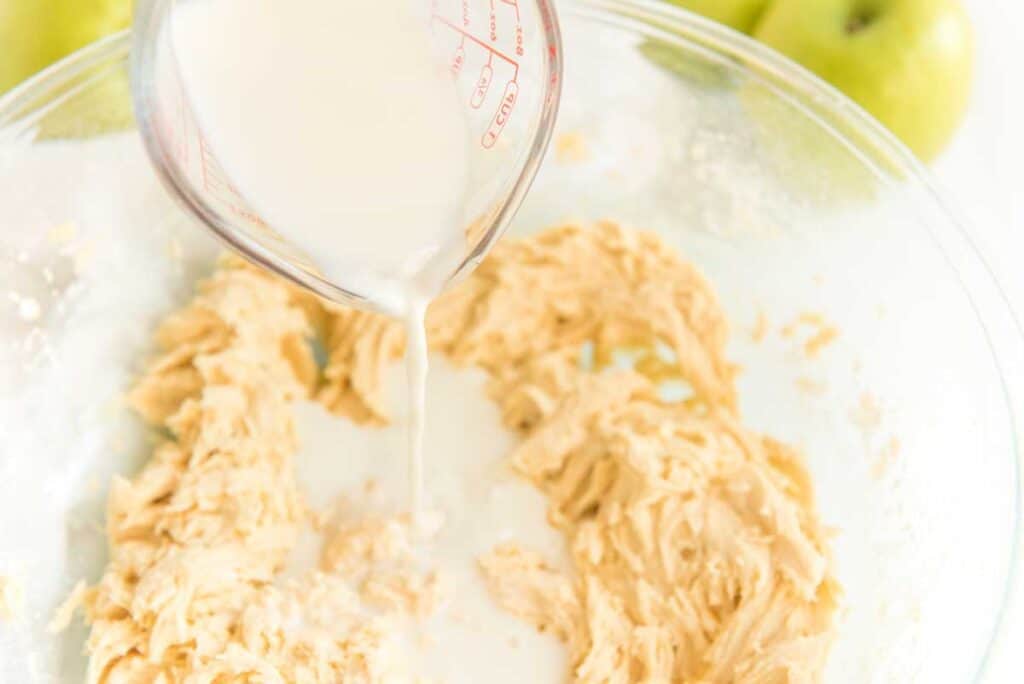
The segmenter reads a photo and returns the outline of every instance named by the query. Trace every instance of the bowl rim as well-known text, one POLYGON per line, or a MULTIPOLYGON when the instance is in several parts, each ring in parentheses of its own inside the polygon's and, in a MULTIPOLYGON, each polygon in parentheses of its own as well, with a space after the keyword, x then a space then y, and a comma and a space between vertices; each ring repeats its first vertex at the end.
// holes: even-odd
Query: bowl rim
MULTIPOLYGON (((1021 558, 1024 547, 1022 519, 1022 437, 1024 433, 1024 327, 958 206, 950 201, 925 166, 900 140, 860 106, 816 75, 779 53, 730 28, 661 0, 560 0, 558 12, 595 19, 623 27, 632 24, 669 41, 704 48, 741 69, 754 74, 840 142, 883 181, 910 183, 943 221, 927 222, 926 226, 949 265, 957 275, 975 313, 998 372, 1008 415, 1015 458, 1011 458, 1014 495, 1014 521, 1004 598, 994 622, 992 638, 979 659, 974 681, 981 681, 993 668, 995 657, 1024 663, 1024 655, 1011 653, 1007 628, 1011 613, 1024 626, 1024 581, 1021 558)), ((0 96, 0 133, 32 110, 32 104, 64 91, 74 92, 92 80, 79 81, 93 69, 115 59, 128 57, 131 41, 130 28, 91 43, 51 65, 0 96)))

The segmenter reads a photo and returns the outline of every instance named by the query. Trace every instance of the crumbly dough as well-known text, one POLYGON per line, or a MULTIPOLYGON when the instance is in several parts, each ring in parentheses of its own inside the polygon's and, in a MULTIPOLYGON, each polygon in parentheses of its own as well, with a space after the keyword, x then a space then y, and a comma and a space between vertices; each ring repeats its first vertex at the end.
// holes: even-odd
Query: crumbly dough
POLYGON ((823 314, 816 312, 803 312, 793 321, 782 328, 781 333, 784 338, 794 338, 799 330, 805 329, 810 332, 802 344, 803 355, 808 359, 813 359, 818 357, 823 349, 837 340, 839 336, 839 329, 827 321, 823 314))
MULTIPOLYGON (((743 427, 737 414, 734 366, 726 360, 727 323, 711 288, 699 272, 654 236, 603 224, 552 228, 528 239, 503 241, 468 280, 435 303, 427 316, 431 346, 458 363, 483 368, 507 426, 523 436, 510 462, 549 497, 549 521, 566 536, 575 572, 560 573, 521 540, 498 547, 478 562, 498 604, 565 641, 571 655, 573 682, 818 682, 832 640, 838 594, 808 475, 794 450, 743 427), (683 400, 668 401, 660 390, 665 382, 685 385, 683 400)), ((297 442, 290 402, 311 396, 336 413, 370 426, 387 422, 382 372, 404 349, 402 325, 379 316, 325 304, 230 258, 185 309, 168 317, 157 335, 163 351, 129 395, 141 415, 170 434, 138 477, 115 480, 107 507, 111 560, 99 584, 79 593, 91 625, 89 682, 378 682, 391 674, 390 614, 430 615, 448 592, 444 578, 411 562, 406 519, 351 517, 331 524, 319 570, 290 583, 275 582, 303 525, 324 526, 304 505, 291 465, 297 442), (320 334, 329 358, 319 373, 307 339, 320 334)))
POLYGON ((500 547, 479 562, 496 598, 506 609, 561 637, 571 650, 574 681, 587 682, 817 682, 832 641, 838 589, 830 571, 825 532, 817 520, 809 476, 794 450, 742 427, 735 404, 734 368, 724 357, 728 323, 706 279, 655 237, 602 223, 591 229, 568 227, 547 231, 531 240, 502 243, 467 286, 447 298, 435 313, 435 344, 458 360, 484 367, 491 373, 493 396, 501 402, 507 424, 525 434, 511 458, 514 467, 549 496, 549 521, 567 536, 575 568, 573 577, 556 572, 541 558, 516 543, 500 547), (608 365, 616 348, 667 348, 673 358, 645 364, 666 354, 642 356, 635 369, 594 373, 580 366, 579 349, 592 340, 597 368, 608 365), (693 387, 693 396, 679 404, 662 401, 657 384, 669 376, 668 365, 693 387))
POLYGON ((145 419, 169 432, 139 476, 113 481, 106 511, 111 560, 98 585, 75 593, 53 621, 60 630, 77 601, 83 603, 90 624, 88 682, 380 682, 395 667, 388 617, 366 612, 367 596, 380 604, 386 586, 422 614, 436 604, 437 584, 406 562, 408 524, 403 519, 346 519, 328 526, 333 537, 326 545, 321 569, 284 583, 279 577, 303 527, 323 523, 308 510, 296 485, 292 459, 297 447, 291 402, 310 393, 319 377, 308 340, 312 332, 308 303, 274 279, 231 259, 203 285, 190 305, 165 319, 156 336, 164 353, 152 363, 128 397, 131 404, 145 419), (387 544, 377 539, 381 527, 388 527, 387 544))

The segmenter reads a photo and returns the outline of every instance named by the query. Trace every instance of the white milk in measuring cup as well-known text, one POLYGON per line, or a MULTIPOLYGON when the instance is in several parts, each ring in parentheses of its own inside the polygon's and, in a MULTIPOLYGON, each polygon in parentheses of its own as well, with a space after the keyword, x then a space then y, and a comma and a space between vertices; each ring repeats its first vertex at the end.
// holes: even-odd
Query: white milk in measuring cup
POLYGON ((467 184, 470 131, 450 68, 432 46, 428 15, 412 0, 298 0, 207 0, 178 3, 172 18, 172 39, 184 90, 208 145, 235 189, 273 230, 313 257, 325 277, 356 292, 370 293, 395 315, 407 314, 411 298, 432 296, 442 283, 425 281, 429 263, 456 249, 458 258, 465 248, 461 213, 467 184))
POLYGON ((461 212, 468 179, 469 129, 450 68, 432 46, 428 18, 410 0, 306 0, 284 3, 277 0, 207 0, 179 4, 172 17, 171 34, 184 92, 208 145, 234 188, 276 232, 315 258, 325 277, 353 291, 366 293, 392 314, 406 317, 409 329, 411 410, 410 471, 413 510, 420 507, 422 414, 427 357, 423 318, 427 304, 439 291, 466 248, 461 212))

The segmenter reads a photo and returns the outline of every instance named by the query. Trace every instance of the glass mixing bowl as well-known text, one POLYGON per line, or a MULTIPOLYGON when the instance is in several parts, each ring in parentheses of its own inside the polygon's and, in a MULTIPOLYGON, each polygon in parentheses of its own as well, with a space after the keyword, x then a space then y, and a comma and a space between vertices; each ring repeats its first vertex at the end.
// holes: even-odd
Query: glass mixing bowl
MULTIPOLYGON (((827 682, 965 682, 984 678, 1001 682, 993 659, 1013 655, 1001 630, 1017 550, 1019 487, 1015 430, 1019 428, 1024 351, 1019 328, 971 240, 908 152, 849 101, 798 68, 725 29, 653 3, 619 0, 561 2, 566 52, 565 94, 554 146, 513 228, 519 235, 557 221, 609 218, 658 232, 704 268, 734 322, 731 354, 742 366, 742 407, 748 422, 804 449, 817 486, 821 515, 833 528, 837 572, 846 592, 839 637, 828 667, 827 682)), ((147 434, 118 400, 148 351, 155 321, 181 303, 219 250, 210 237, 170 202, 146 159, 130 118, 126 73, 129 37, 122 34, 79 53, 0 100, 0 550, 0 574, 14 578, 25 594, 21 620, 0 628, 0 681, 13 682, 82 681, 82 626, 55 637, 44 629, 58 603, 79 578, 96 579, 105 558, 102 507, 110 477, 139 467, 147 434)))

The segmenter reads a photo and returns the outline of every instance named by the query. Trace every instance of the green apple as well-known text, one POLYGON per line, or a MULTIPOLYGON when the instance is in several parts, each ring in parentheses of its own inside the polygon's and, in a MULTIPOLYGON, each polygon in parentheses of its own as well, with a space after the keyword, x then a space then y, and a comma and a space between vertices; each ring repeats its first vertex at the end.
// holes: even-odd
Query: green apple
POLYGON ((130 23, 132 4, 131 0, 0 0, 0 45, 2 49, 0 60, 0 94, 53 62, 104 36, 127 27, 130 23))
POLYGON ((752 35, 797 61, 854 99, 898 136, 922 159, 931 160, 944 148, 966 113, 972 79, 974 47, 971 25, 960 0, 773 0, 762 14, 752 35))
POLYGON ((755 27, 760 16, 771 0, 669 0, 671 3, 727 25, 744 33, 750 33, 755 27))
POLYGON ((55 8, 54 21, 52 27, 53 35, 60 41, 62 50, 66 55, 103 37, 128 27, 131 23, 133 0, 47 0, 55 8))
POLYGON ((40 40, 39 36, 46 34, 47 15, 44 3, 22 0, 0 0, 0 53, 0 93, 4 92, 60 56, 52 41, 40 40))

